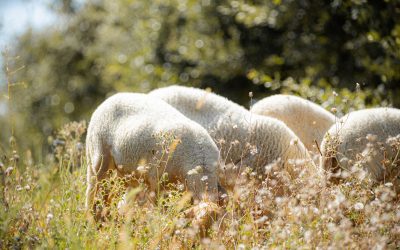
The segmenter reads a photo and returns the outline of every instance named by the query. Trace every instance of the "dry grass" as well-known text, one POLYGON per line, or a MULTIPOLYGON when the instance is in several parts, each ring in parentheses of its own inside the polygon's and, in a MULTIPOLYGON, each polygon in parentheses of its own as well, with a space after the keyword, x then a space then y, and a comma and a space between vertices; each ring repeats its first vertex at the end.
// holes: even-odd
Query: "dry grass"
MULTIPOLYGON (((338 184, 319 184, 302 176, 294 182, 287 178, 288 174, 281 171, 274 165, 269 166, 270 177, 260 183, 258 176, 247 169, 241 174, 234 192, 225 198, 224 211, 218 218, 212 218, 212 224, 205 238, 200 236, 199 230, 185 214, 185 210, 190 207, 190 198, 179 185, 171 188, 158 198, 156 202, 142 195, 146 190, 144 184, 126 194, 125 205, 118 204, 124 193, 124 180, 114 176, 104 183, 113 193, 115 198, 109 209, 107 219, 96 223, 84 209, 86 168, 81 145, 82 141, 81 136, 85 126, 82 122, 67 125, 60 133, 58 140, 63 141, 55 151, 54 162, 47 165, 33 164, 28 152, 26 156, 10 155, 2 159, 2 196, 0 210, 0 248, 62 248, 79 249, 83 246, 90 249, 138 248, 142 249, 167 248, 173 249, 184 248, 227 249, 296 248, 384 248, 395 249, 400 247, 400 204, 390 184, 375 185, 364 174, 350 175, 338 184), (279 184, 285 187, 286 194, 278 198, 274 192, 279 184)), ((197 213, 204 213, 200 208, 197 213)))

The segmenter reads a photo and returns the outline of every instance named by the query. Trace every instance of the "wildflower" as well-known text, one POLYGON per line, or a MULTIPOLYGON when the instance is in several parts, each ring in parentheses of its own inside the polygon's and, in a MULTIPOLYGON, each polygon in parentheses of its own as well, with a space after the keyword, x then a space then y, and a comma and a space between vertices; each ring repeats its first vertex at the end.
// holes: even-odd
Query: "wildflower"
POLYGON ((196 215, 196 218, 199 219, 204 217, 207 213, 207 209, 209 206, 210 205, 205 202, 200 202, 199 205, 198 205, 200 209, 196 215))
POLYGON ((333 91, 333 96, 337 97, 338 95, 339 94, 335 91, 333 91))
POLYGON ((347 171, 340 171, 340 177, 344 179, 345 179, 350 177, 350 173, 347 171))
POLYGON ((332 109, 331 107, 331 112, 335 114, 337 113, 337 108, 333 107, 332 109))
POLYGON ((233 125, 233 129, 237 129, 238 126, 235 124, 233 125))
POLYGON ((141 174, 146 174, 148 172, 146 167, 142 165, 141 165, 137 167, 137 171, 141 174))
POLYGON ((195 227, 191 227, 185 230, 185 236, 186 240, 191 239, 191 240, 195 239, 195 238, 197 235, 198 229, 194 228, 195 227))
POLYGON ((251 155, 254 155, 258 153, 258 150, 256 146, 252 146, 254 147, 251 147, 250 152, 251 155))
POLYGON ((48 213, 46 217, 46 223, 48 224, 53 218, 54 217, 52 213, 48 213))
POLYGON ((274 167, 277 165, 273 163, 270 164, 266 165, 265 168, 265 174, 267 174, 271 173, 274 169, 274 167))
POLYGON ((253 92, 249 92, 249 97, 252 98, 253 96, 253 92))
POLYGON ((182 228, 186 226, 187 222, 188 221, 184 218, 179 218, 176 223, 176 227, 178 228, 182 228))
POLYGON ((268 220, 268 217, 264 215, 265 216, 263 216, 260 218, 254 221, 254 223, 258 224, 258 225, 262 224, 268 220))
POLYGON ((238 250, 242 250, 246 249, 245 245, 243 244, 239 244, 237 247, 238 250))
POLYGON ((123 205, 124 207, 127 203, 126 198, 126 193, 125 193, 120 201, 118 201, 117 205, 117 209, 119 210, 123 208, 123 205))
POLYGON ((201 181, 205 181, 208 180, 208 176, 203 176, 201 179, 201 181))
POLYGON ((329 207, 338 207, 341 203, 345 201, 346 199, 344 195, 341 191, 337 191, 336 196, 335 194, 335 199, 332 203, 331 202, 329 207))
POLYGON ((189 175, 193 175, 198 174, 197 170, 196 169, 192 169, 188 171, 187 174, 189 175))
POLYGON ((5 174, 8 176, 11 175, 11 174, 14 169, 11 165, 10 167, 9 167, 5 170, 5 174))
POLYGON ((230 145, 235 146, 239 144, 239 141, 237 140, 235 140, 230 143, 232 144, 230 145))
POLYGON ((210 205, 209 204, 205 202, 200 202, 199 205, 200 210, 201 209, 206 208, 210 205))
POLYGON ((221 145, 226 143, 227 142, 223 139, 219 139, 218 141, 219 145, 220 143, 221 145))
POLYGON ((178 184, 177 187, 179 191, 183 191, 185 188, 186 187, 182 184, 178 184))
POLYGON ((282 204, 284 202, 284 198, 280 197, 276 197, 275 200, 276 203, 278 204, 282 204))
POLYGON ((311 242, 312 238, 312 232, 313 231, 309 230, 304 233, 304 237, 307 243, 311 242))
POLYGON ((363 203, 359 202, 354 205, 354 209, 358 211, 363 209, 364 207, 363 203))
POLYGON ((203 171, 203 170, 202 166, 199 165, 195 167, 195 169, 197 172, 198 173, 202 173, 203 171))
POLYGON ((203 244, 207 245, 211 244, 211 239, 209 238, 204 238, 201 240, 203 244))

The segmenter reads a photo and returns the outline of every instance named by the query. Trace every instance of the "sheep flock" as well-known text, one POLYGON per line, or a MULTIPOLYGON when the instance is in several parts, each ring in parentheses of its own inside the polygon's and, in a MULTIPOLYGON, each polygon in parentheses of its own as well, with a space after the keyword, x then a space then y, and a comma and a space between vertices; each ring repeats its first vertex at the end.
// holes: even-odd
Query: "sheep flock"
MULTIPOLYGON (((245 170, 257 174, 260 183, 283 170, 289 173, 288 178, 295 182, 299 179, 304 178, 325 185, 332 185, 361 170, 365 172, 364 177, 378 183, 390 183, 398 193, 400 186, 400 110, 386 107, 367 109, 351 112, 341 117, 336 116, 317 104, 299 97, 287 95, 276 95, 260 100, 249 110, 221 96, 206 90, 179 86, 171 86, 154 90, 148 94, 126 93, 115 94, 107 99, 95 110, 89 123, 86 141, 88 166, 87 171, 87 190, 86 205, 88 210, 96 208, 94 198, 99 192, 99 183, 110 176, 111 170, 115 170, 119 176, 129 176, 136 180, 142 178, 153 194, 161 189, 159 183, 181 183, 192 195, 194 203, 204 208, 205 204, 220 204, 221 197, 234 193, 235 184, 245 170)), ((278 185, 274 186, 276 197, 285 195, 284 190, 278 185)), ((131 181, 125 185, 130 188, 137 186, 139 182, 131 181)), ((111 198, 103 194, 104 201, 111 198)))

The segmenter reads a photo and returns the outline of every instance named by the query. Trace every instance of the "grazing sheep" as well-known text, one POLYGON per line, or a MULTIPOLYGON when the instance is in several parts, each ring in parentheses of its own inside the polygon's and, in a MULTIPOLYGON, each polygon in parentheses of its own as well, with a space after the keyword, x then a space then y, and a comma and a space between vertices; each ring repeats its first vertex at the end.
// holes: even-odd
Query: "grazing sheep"
MULTIPOLYGON (((222 161, 227 165, 231 163, 237 166, 247 166, 253 169, 259 174, 264 175, 265 171, 264 167, 280 159, 280 163, 292 174, 294 173, 290 159, 305 159, 310 160, 310 156, 302 143, 294 133, 282 122, 276 119, 252 114, 247 110, 223 97, 200 89, 178 86, 171 86, 151 91, 149 95, 160 98, 165 101, 188 117, 206 128, 219 147, 222 161)), ((220 171, 220 181, 221 185, 228 189, 232 189, 233 183, 228 182, 233 179, 225 175, 224 171, 220 171)), ((313 165, 310 161, 306 165, 313 165)))
POLYGON ((120 176, 133 175, 144 180, 149 186, 150 190, 156 191, 161 177, 167 173, 169 182, 179 181, 186 184, 188 189, 193 193, 195 199, 200 200, 207 197, 210 201, 216 201, 218 197, 217 188, 217 167, 219 152, 217 147, 205 129, 198 124, 185 117, 175 109, 163 101, 144 94, 124 93, 119 93, 107 99, 97 108, 93 114, 88 127, 86 143, 88 160, 87 177, 88 184, 86 205, 88 209, 93 203, 94 197, 97 191, 96 183, 108 177, 110 169, 116 170, 120 176), (161 137, 168 137, 169 139, 163 141, 161 137))
POLYGON ((315 140, 320 145, 326 132, 335 122, 335 116, 320 106, 310 101, 296 96, 288 95, 273 95, 259 101, 252 106, 250 111, 255 114, 264 115, 264 116, 273 117, 282 121, 295 133, 304 144, 306 148, 315 154, 319 154, 318 149, 315 144, 315 140))
POLYGON ((350 170, 355 163, 361 163, 371 175, 372 179, 379 181, 390 181, 394 184, 399 181, 400 167, 400 110, 392 108, 373 108, 352 112, 343 117, 335 124, 331 127, 325 136, 321 146, 323 156, 321 159, 321 165, 324 169, 329 170, 335 173, 341 169, 350 170))

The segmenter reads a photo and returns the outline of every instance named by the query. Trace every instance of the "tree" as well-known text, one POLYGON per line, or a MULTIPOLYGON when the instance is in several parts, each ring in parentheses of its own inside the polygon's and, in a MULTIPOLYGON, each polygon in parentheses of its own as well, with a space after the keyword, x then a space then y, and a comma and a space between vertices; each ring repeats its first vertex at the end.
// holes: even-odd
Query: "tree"
MULTIPOLYGON (((377 94, 393 97, 400 93, 397 83, 400 79, 400 20, 400 9, 396 1, 367 2, 363 0, 343 1, 280 0, 262 1, 195 0, 141 1, 118 0, 114 1, 89 1, 79 8, 64 8, 62 25, 53 27, 41 32, 27 31, 17 42, 13 52, 21 56, 25 69, 18 74, 18 79, 28 83, 28 88, 17 91, 20 97, 16 112, 29 128, 21 126, 19 131, 21 135, 28 133, 33 136, 31 141, 46 137, 68 120, 88 119, 95 107, 107 96, 118 91, 131 91, 146 92, 153 88, 170 84, 182 84, 200 87, 211 87, 217 92, 245 105, 249 101, 248 92, 253 91, 256 97, 282 91, 284 79, 293 79, 301 85, 318 89, 347 88, 353 89, 358 81, 366 91, 362 98, 370 104, 377 94), (379 91, 369 90, 378 87, 379 91)), ((296 90, 293 84, 285 87, 289 92, 304 93, 296 90)), ((400 106, 400 100, 394 98, 396 106, 400 106)), ((67 6, 71 6, 70 1, 64 1, 67 6)))

